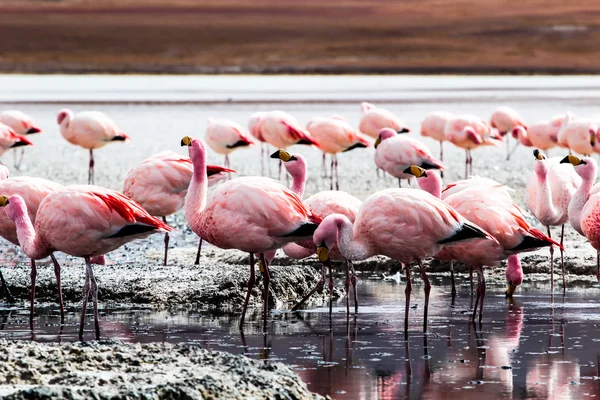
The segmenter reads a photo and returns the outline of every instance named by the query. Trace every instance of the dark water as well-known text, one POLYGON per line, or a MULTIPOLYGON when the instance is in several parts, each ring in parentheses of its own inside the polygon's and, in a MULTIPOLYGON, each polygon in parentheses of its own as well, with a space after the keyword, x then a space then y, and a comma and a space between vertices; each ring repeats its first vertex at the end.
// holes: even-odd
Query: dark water
MULTIPOLYGON (((403 324, 404 284, 387 281, 362 280, 359 285, 360 310, 357 317, 345 318, 345 299, 335 304, 330 319, 327 306, 295 314, 274 310, 270 318, 268 335, 262 334, 260 311, 252 314, 243 336, 237 329, 238 314, 216 316, 203 312, 167 313, 141 309, 129 310, 104 308, 101 319, 102 334, 106 338, 116 338, 133 342, 197 342, 209 349, 245 354, 250 358, 276 360, 290 365, 314 391, 340 399, 407 398, 448 399, 517 398, 577 399, 600 396, 600 313, 597 300, 598 288, 572 288, 566 297, 549 295, 547 288, 526 288, 510 303, 503 297, 501 287, 489 287, 482 327, 473 325, 469 319, 472 301, 466 285, 462 285, 453 305, 447 286, 433 286, 429 334, 422 334, 423 297, 419 286, 413 292, 409 341, 404 341, 403 324)), ((42 341, 77 341, 78 310, 72 309, 61 335, 58 316, 48 310, 39 309, 34 332, 29 331, 27 309, 1 310, 0 338, 31 339, 42 341)), ((93 340, 92 326, 88 325, 86 339, 93 340)), ((434 277, 436 285, 445 283, 434 277)))

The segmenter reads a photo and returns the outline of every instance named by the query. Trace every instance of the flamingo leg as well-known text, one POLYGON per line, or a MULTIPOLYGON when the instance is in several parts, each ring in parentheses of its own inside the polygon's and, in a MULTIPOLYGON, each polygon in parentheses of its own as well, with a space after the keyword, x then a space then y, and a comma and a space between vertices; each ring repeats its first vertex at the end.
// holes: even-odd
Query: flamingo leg
POLYGON ((14 298, 11 293, 7 285, 3 275, 1 271, 0 272, 0 279, 1 285, 3 290, 6 295, 8 302, 14 302, 14 298))
POLYGON ((472 319, 474 323, 476 316, 477 312, 477 308, 479 305, 479 323, 483 322, 482 321, 482 317, 483 305, 486 292, 486 284, 482 266, 476 266, 476 270, 478 277, 478 285, 476 293, 476 297, 475 306, 473 311, 472 319))
POLYGON ((265 174, 265 170, 264 166, 265 162, 265 143, 261 143, 261 157, 260 155, 261 161, 261 176, 264 176, 265 174))
POLYGON ((333 156, 335 161, 335 176, 336 186, 336 190, 339 190, 339 183, 338 164, 337 155, 334 154, 333 156))
MULTIPOLYGON (((566 292, 566 277, 564 259, 564 252, 563 248, 560 249, 561 255, 561 266, 563 282, 563 294, 567 293, 566 292)), ((564 240, 564 223, 561 228, 561 239, 560 243, 562 247, 563 246, 564 240)))
POLYGON ((269 290, 270 278, 269 267, 264 255, 264 253, 260 253, 260 261, 263 269, 264 289, 263 302, 264 300, 263 309, 263 328, 266 332, 267 326, 267 321, 269 305, 268 301, 269 299, 269 290))
MULTIPOLYGON (((519 141, 516 141, 515 145, 513 147, 510 151, 511 152, 507 152, 507 155, 506 160, 508 161, 514 152, 515 152, 519 145, 519 141)), ((507 143, 507 151, 508 149, 508 141, 507 143)))
POLYGON ((282 165, 282 160, 279 160, 278 175, 278 180, 281 181, 282 165))
POLYGON ((467 148, 465 151, 465 179, 469 178, 468 177, 468 169, 469 155, 469 151, 467 148))
POLYGON ((380 168, 378 167, 376 167, 376 172, 378 180, 380 177, 380 168))
POLYGON ((350 304, 349 306, 350 299, 349 301, 350 295, 349 291, 350 285, 350 278, 349 263, 347 259, 345 263, 346 279, 344 285, 346 293, 346 301, 347 317, 349 317, 350 311, 350 304))
POLYGON ((428 314, 429 299, 430 297, 431 285, 425 270, 425 268, 421 260, 419 260, 418 263, 420 271, 421 277, 424 282, 425 301, 424 318, 423 332, 425 333, 427 332, 428 314))
POLYGON ((398 178, 398 187, 401 188, 402 186, 401 180, 402 179, 398 178))
POLYGON ((93 151, 91 148, 89 151, 90 158, 89 162, 88 183, 89 184, 94 184, 94 162, 93 151))
MULTIPOLYGON (((227 155, 225 155, 224 165, 226 168, 230 168, 230 163, 229 156, 227 155)), ((231 173, 228 173, 228 180, 231 180, 231 173)))
POLYGON ((405 340, 408 340, 408 331, 409 321, 408 321, 410 305, 410 297, 412 289, 412 285, 409 265, 403 264, 405 271, 406 278, 405 299, 405 311, 404 332, 405 340))
POLYGON ((195 265, 199 265, 200 258, 201 254, 201 251, 203 239, 201 238, 200 237, 199 247, 198 245, 197 255, 194 263, 195 265))
MULTIPOLYGON (((440 141, 440 161, 444 162, 443 161, 443 141, 440 141)), ((442 169, 440 172, 440 176, 443 180, 444 174, 443 170, 442 169)))
POLYGON ((354 268, 354 267, 351 261, 347 261, 350 265, 352 274, 351 275, 351 281, 353 288, 354 297, 355 309, 355 313, 358 313, 358 296, 356 288, 357 282, 356 274, 354 268))
POLYGON ((504 137, 506 140, 506 145, 507 161, 510 157, 510 153, 509 148, 510 148, 509 141, 509 137, 505 132, 504 137))
POLYGON ((255 272, 254 259, 254 255, 251 251, 249 254, 250 272, 250 276, 247 284, 248 288, 246 296, 244 303, 241 317, 239 325, 239 329, 243 331, 243 326, 245 318, 246 312, 253 287, 255 283, 255 272))
MULTIPOLYGON (((164 255, 164 260, 163 265, 166 266, 167 264, 168 251, 169 237, 169 232, 165 233, 164 242, 165 246, 164 255)), ((164 223, 167 224, 167 221, 165 216, 162 217, 164 223)))
POLYGON ((80 322, 79 337, 80 340, 83 340, 83 334, 85 321, 85 317, 88 300, 89 296, 90 288, 90 279, 89 272, 87 266, 86 267, 85 278, 83 290, 83 296, 81 316, 80 322))
POLYGON ((54 271, 57 283, 58 295, 60 309, 61 319, 61 324, 64 324, 64 305, 62 293, 61 274, 61 267, 53 253, 50 256, 54 266, 54 271))
POLYGON ((333 294, 334 285, 333 278, 333 274, 331 260, 327 260, 327 264, 329 276, 329 283, 328 287, 329 291, 329 309, 330 317, 332 312, 333 294))
POLYGON ((316 292, 322 293, 325 280, 325 266, 322 265, 321 272, 321 277, 313 289, 302 298, 301 301, 292 307, 291 311, 297 311, 312 295, 316 292))
MULTIPOLYGON (((551 289, 553 292, 554 288, 554 262, 553 264, 554 258, 554 248, 552 244, 549 249, 550 253, 550 259, 551 279, 551 289)), ((550 226, 547 227, 548 237, 551 238, 551 231, 550 226)))
POLYGON ((333 155, 331 155, 330 172, 330 190, 333 190, 334 171, 334 160, 333 155))
POLYGON ((469 272, 469 276, 471 292, 471 297, 473 294, 474 289, 473 274, 473 267, 469 265, 468 268, 469 272))
POLYGON ((99 314, 98 311, 98 288, 96 279, 94 275, 93 268, 91 262, 90 257, 85 257, 86 265, 86 270, 89 270, 89 281, 91 285, 91 292, 93 304, 94 312, 94 324, 95 328, 96 340, 100 340, 99 314))
POLYGON ((322 163, 321 174, 321 178, 325 178, 327 177, 326 162, 326 153, 323 152, 322 157, 322 163))
POLYGON ((454 268, 454 261, 451 261, 450 264, 451 283, 451 288, 452 286, 451 293, 453 298, 455 297, 457 292, 456 291, 455 281, 454 268))
POLYGON ((30 328, 33 329, 34 310, 35 292, 36 281, 37 273, 37 269, 36 265, 35 260, 31 259, 31 269, 30 276, 31 280, 30 299, 30 328))

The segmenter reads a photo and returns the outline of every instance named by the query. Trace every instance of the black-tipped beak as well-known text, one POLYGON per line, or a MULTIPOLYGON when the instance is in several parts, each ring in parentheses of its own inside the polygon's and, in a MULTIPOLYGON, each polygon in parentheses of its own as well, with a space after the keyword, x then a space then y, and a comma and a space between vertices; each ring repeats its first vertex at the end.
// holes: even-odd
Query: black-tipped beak
POLYGON ((273 159, 280 159, 280 151, 278 150, 276 151, 270 155, 270 158, 273 159))
POLYGON ((562 163, 570 163, 569 158, 570 157, 566 156, 559 162, 562 163))
POLYGON ((399 134, 408 133, 410 132, 410 129, 404 127, 402 128, 396 132, 399 134))
POLYGON ((42 131, 38 128, 36 127, 32 127, 26 131, 25 134, 32 134, 39 133, 42 131))

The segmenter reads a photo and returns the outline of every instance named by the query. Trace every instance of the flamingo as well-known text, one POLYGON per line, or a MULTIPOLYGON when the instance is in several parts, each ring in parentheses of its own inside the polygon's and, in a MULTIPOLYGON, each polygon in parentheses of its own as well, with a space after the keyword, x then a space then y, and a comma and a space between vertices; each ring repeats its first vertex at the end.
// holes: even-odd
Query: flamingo
MULTIPOLYGON (((479 322, 482 321, 483 304, 486 291, 486 284, 482 266, 492 266, 512 255, 522 252, 530 251, 543 247, 554 245, 562 246, 531 226, 526 222, 524 212, 512 200, 505 187, 501 185, 493 186, 477 185, 463 189, 447 197, 443 200, 464 218, 490 234, 496 240, 492 241, 477 240, 472 243, 457 243, 445 246, 437 257, 444 259, 456 260, 475 267, 478 277, 478 284, 472 319, 475 320, 477 313, 477 307, 479 304, 479 322)), ((425 191, 438 194, 442 184, 441 179, 435 171, 428 172, 417 166, 411 166, 406 170, 416 176, 419 186, 425 191)))
MULTIPOLYGON (((598 237, 598 226, 600 226, 598 216, 600 212, 599 205, 600 197, 596 196, 600 191, 600 184, 594 184, 597 174, 597 163, 592 157, 585 157, 581 159, 573 155, 569 155, 561 160, 561 163, 569 163, 573 166, 575 171, 581 178, 581 184, 572 197, 568 207, 568 216, 571 226, 580 234, 587 238, 590 243, 597 251, 600 250, 600 237, 598 237)), ((600 283, 600 252, 597 253, 597 278, 600 283)))
MULTIPOLYGON (((16 110, 7 110, 0 113, 0 123, 4 124, 10 127, 19 135, 27 135, 43 132, 39 127, 37 127, 32 118, 23 112, 16 110)), ((14 151, 14 165, 15 169, 19 170, 21 165, 24 153, 24 149, 23 147, 18 163, 16 154, 17 150, 14 151)))
POLYGON ((70 109, 62 109, 57 116, 57 122, 60 128, 61 135, 70 143, 89 150, 90 159, 89 163, 88 180, 88 184, 94 184, 94 163, 93 150, 100 148, 111 142, 120 141, 126 142, 130 140, 128 136, 120 130, 116 124, 105 113, 94 111, 88 111, 75 114, 70 109))
POLYGON ((365 102, 361 103, 361 110, 363 114, 359 124, 359 131, 362 133, 375 139, 379 136, 380 131, 385 128, 389 128, 399 133, 407 133, 411 131, 398 117, 391 112, 385 109, 376 107, 375 105, 365 102))
POLYGON ((462 217, 450 206, 423 190, 404 188, 395 188, 376 192, 368 197, 361 206, 354 224, 345 216, 340 214, 332 214, 325 218, 313 235, 313 240, 317 248, 317 253, 321 261, 328 261, 329 251, 337 243, 343 256, 350 261, 364 260, 375 255, 383 255, 401 262, 405 270, 407 282, 406 291, 405 321, 404 334, 408 339, 408 319, 412 286, 410 278, 410 269, 407 264, 415 262, 419 265, 421 276, 425 283, 425 306, 423 331, 427 332, 427 317, 431 285, 421 261, 438 253, 443 247, 456 242, 488 237, 488 234, 462 217))
MULTIPOLYGON (((318 192, 304 200, 304 204, 317 216, 322 219, 334 213, 345 215, 353 223, 360 207, 361 201, 347 192, 336 190, 318 192)), ((270 158, 277 158, 283 161, 285 168, 292 177, 292 191, 302 198, 304 194, 304 190, 307 177, 307 166, 306 161, 302 155, 298 154, 293 155, 284 150, 279 150, 272 154, 270 158)), ((345 287, 347 295, 347 314, 349 314, 349 287, 351 282, 354 291, 355 313, 358 309, 358 301, 356 289, 356 277, 353 266, 351 275, 349 269, 349 262, 344 258, 336 244, 329 252, 330 259, 334 261, 343 261, 346 265, 346 276, 345 287)), ((308 257, 316 253, 317 248, 311 240, 286 244, 283 248, 284 253, 290 258, 301 259, 308 257)), ((296 310, 324 285, 324 276, 315 287, 297 304, 291 310, 296 310)), ((333 290, 333 280, 330 272, 330 296, 333 290)))
MULTIPOLYGON (((275 110, 268 112, 261 112, 253 114, 249 123, 249 129, 252 135, 259 140, 267 143, 279 149, 285 149, 295 144, 314 145, 319 147, 318 142, 312 138, 310 134, 299 122, 294 116, 282 111, 275 110)), ((279 173, 278 177, 281 178, 281 169, 282 165, 280 162, 279 167, 279 173)))
POLYGON ((497 135, 486 123, 476 116, 468 115, 459 115, 447 121, 444 130, 446 139, 458 147, 464 148, 466 153, 465 166, 465 180, 472 172, 472 163, 471 150, 483 146, 491 145, 498 146, 498 141, 502 141, 502 137, 497 135))
MULTIPOLYGON (((188 188, 193 174, 192 162, 189 158, 171 151, 166 151, 151 156, 129 171, 124 181, 123 194, 139 203, 150 215, 162 218, 163 222, 167 224, 166 217, 175 213, 183 207, 188 188)), ((212 186, 224 178, 227 173, 236 172, 231 169, 213 165, 207 165, 208 186, 212 186)), ((167 266, 167 261, 169 238, 169 232, 166 232, 164 240, 165 246, 163 265, 167 266)), ((195 263, 199 264, 202 240, 201 238, 195 263)))
POLYGON ((0 155, 4 154, 7 150, 11 148, 15 148, 23 146, 34 145, 27 137, 17 134, 11 127, 0 122, 0 155))
POLYGON ((60 188, 46 195, 39 205, 33 225, 25 199, 18 194, 0 196, 0 206, 4 206, 9 219, 15 222, 18 240, 24 253, 35 261, 49 256, 55 251, 60 251, 73 256, 85 258, 86 272, 79 336, 82 340, 85 318, 85 313, 91 285, 91 293, 93 301, 96 339, 100 337, 97 296, 98 290, 93 271, 91 257, 101 256, 133 240, 146 237, 153 233, 171 231, 172 228, 150 215, 134 201, 115 191, 95 186, 83 185, 74 185, 60 188))
POLYGON ((522 284, 524 276, 520 261, 518 255, 510 255, 507 260, 507 267, 505 272, 505 276, 507 281, 507 289, 505 293, 507 297, 511 298, 516 290, 518 286, 522 284))
POLYGON ((226 168, 230 168, 229 154, 240 147, 252 146, 254 142, 244 128, 235 122, 226 119, 216 120, 218 119, 209 118, 205 136, 206 143, 217 153, 225 156, 224 164, 226 168))
MULTIPOLYGON (((519 113, 510 107, 503 106, 497 108, 492 114, 490 121, 491 128, 497 128, 501 136, 503 137, 513 130, 515 127, 522 126, 526 131, 527 127, 519 113)), ((507 137, 506 144, 507 160, 509 160, 512 152, 509 149, 509 142, 507 137)))
POLYGON ((426 169, 445 169, 440 160, 435 159, 427 147, 422 143, 414 139, 401 135, 397 135, 391 128, 385 128, 381 130, 378 138, 375 143, 375 162, 378 167, 398 179, 399 186, 401 186, 401 179, 409 179, 413 176, 403 171, 411 165, 417 165, 426 169))
POLYGON ((558 134, 558 144, 562 147, 568 148, 570 151, 587 156, 591 155, 595 152, 600 152, 600 145, 599 141, 600 123, 595 119, 589 119, 579 118, 563 125, 558 134))
POLYGON ((336 190, 339 190, 339 183, 337 153, 350 151, 356 148, 365 148, 370 146, 369 142, 363 138, 341 117, 334 116, 329 118, 317 117, 313 118, 307 125, 307 129, 311 135, 319 144, 320 149, 323 151, 323 163, 322 168, 325 173, 326 154, 331 154, 331 169, 330 190, 333 190, 334 176, 335 169, 335 184, 336 190))
POLYGON ((246 177, 232 179, 222 184, 207 198, 206 159, 205 145, 203 141, 185 136, 181 141, 181 146, 188 146, 190 158, 193 165, 193 175, 185 201, 185 216, 193 232, 208 242, 220 248, 241 250, 250 253, 250 277, 246 296, 240 321, 240 330, 243 326, 247 307, 254 283, 254 253, 260 253, 260 265, 264 278, 264 287, 263 298, 264 306, 263 325, 266 330, 268 307, 268 293, 270 279, 268 265, 264 254, 282 247, 289 242, 310 239, 320 220, 307 209, 298 195, 272 179, 260 177, 246 177))
MULTIPOLYGON (((533 214, 547 229, 549 238, 551 235, 551 226, 561 226, 561 237, 560 244, 563 245, 564 235, 564 225, 569 219, 568 210, 571 199, 581 184, 581 179, 572 167, 561 163, 561 156, 548 159, 544 153, 537 149, 533 153, 536 160, 534 164, 534 172, 530 175, 527 185, 527 206, 533 214)), ((554 287, 554 248, 550 245, 551 286, 554 287)), ((563 277, 563 292, 566 291, 566 284, 564 260, 564 254, 561 249, 561 266, 563 277)))
MULTIPOLYGON (((453 114, 449 112, 441 111, 433 112, 425 116, 425 117, 421 123, 421 135, 425 137, 430 137, 435 140, 439 141, 440 145, 440 161, 444 162, 443 161, 443 143, 446 139, 444 128, 447 121, 453 118, 453 114)), ((441 176, 443 179, 443 171, 441 176)))
POLYGON ((530 125, 526 128, 522 126, 517 126, 512 129, 511 133, 514 138, 518 140, 510 154, 513 153, 519 143, 525 146, 537 148, 542 151, 548 152, 552 148, 558 145, 558 134, 561 128, 576 118, 571 112, 567 112, 556 115, 552 120, 546 121, 539 121, 530 125))

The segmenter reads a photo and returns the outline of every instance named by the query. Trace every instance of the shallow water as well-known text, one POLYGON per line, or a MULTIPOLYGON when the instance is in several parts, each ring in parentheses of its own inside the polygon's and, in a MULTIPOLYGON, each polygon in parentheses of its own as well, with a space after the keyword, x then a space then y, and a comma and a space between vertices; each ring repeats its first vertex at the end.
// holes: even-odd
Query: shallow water
MULTIPOLYGON (((600 312, 597 306, 598 288, 570 288, 566 297, 549 295, 548 288, 525 288, 510 302, 503 296, 501 287, 489 287, 482 326, 470 323, 470 311, 473 301, 466 284, 459 285, 459 295, 452 304, 449 288, 439 277, 434 276, 428 334, 422 334, 423 293, 420 286, 415 286, 411 303, 409 341, 403 340, 404 284, 378 280, 361 280, 358 286, 360 307, 358 316, 346 319, 344 298, 335 304, 330 319, 328 306, 297 313, 273 311, 269 320, 269 335, 262 335, 260 311, 253 313, 242 336, 237 328, 239 315, 215 315, 194 311, 177 313, 105 308, 101 312, 102 338, 114 338, 132 342, 198 342, 208 349, 247 354, 251 358, 276 360, 290 365, 314 391, 340 399, 445 398, 532 398, 577 399, 600 394, 600 312)), ((71 309, 61 335, 58 315, 51 309, 38 309, 33 333, 29 330, 28 309, 2 309, 0 338, 64 342, 77 340, 78 312, 71 309)), ((93 325, 87 324, 85 340, 93 340, 93 325)))

